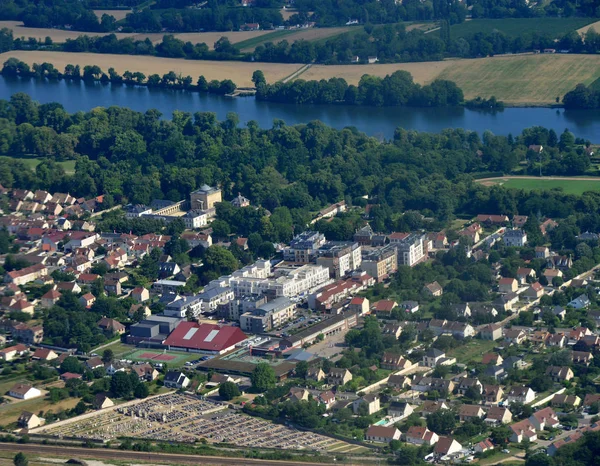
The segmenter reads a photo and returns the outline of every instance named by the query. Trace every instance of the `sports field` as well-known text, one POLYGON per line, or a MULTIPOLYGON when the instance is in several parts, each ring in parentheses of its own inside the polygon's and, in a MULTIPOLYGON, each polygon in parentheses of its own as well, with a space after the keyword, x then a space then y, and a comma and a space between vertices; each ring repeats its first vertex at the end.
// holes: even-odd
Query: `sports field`
POLYGON ((196 359, 202 356, 194 353, 164 352, 160 350, 146 349, 138 349, 128 354, 121 356, 121 358, 140 362, 165 363, 170 367, 176 367, 183 366, 188 361, 196 359))
POLYGON ((588 18, 517 18, 495 19, 477 19, 450 26, 450 32, 453 39, 470 36, 477 33, 489 33, 493 31, 498 31, 510 36, 516 36, 524 33, 535 34, 551 34, 555 37, 560 37, 571 31, 577 30, 591 24, 595 20, 588 18))
POLYGON ((487 186, 500 185, 507 188, 529 190, 542 190, 561 189, 564 193, 569 194, 580 195, 588 191, 600 191, 600 178, 533 178, 502 177, 482 180, 477 181, 487 186))

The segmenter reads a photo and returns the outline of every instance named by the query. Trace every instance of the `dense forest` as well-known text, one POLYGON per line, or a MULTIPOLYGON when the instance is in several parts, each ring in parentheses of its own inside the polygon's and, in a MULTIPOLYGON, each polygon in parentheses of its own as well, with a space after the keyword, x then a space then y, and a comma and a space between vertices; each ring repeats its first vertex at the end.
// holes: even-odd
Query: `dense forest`
MULTIPOLYGON (((487 188, 474 182, 473 177, 491 171, 508 173, 523 162, 531 173, 537 173, 542 162, 544 174, 583 174, 591 162, 583 149, 584 141, 577 140, 567 131, 558 136, 554 131, 536 127, 525 131, 517 137, 496 136, 486 131, 483 136, 462 130, 447 130, 437 135, 398 129, 392 141, 380 142, 352 128, 337 131, 317 121, 291 127, 276 119, 271 129, 261 129, 254 120, 241 127, 238 116, 232 113, 220 123, 214 113, 200 112, 193 114, 177 111, 167 120, 156 109, 142 113, 118 107, 68 114, 60 104, 38 104, 25 94, 16 94, 8 101, 0 101, 0 154, 12 155, 29 154, 48 158, 31 171, 19 160, 10 160, 0 166, 0 184, 6 187, 39 188, 85 196, 108 194, 106 202, 149 204, 153 198, 179 200, 204 183, 222 186, 225 198, 231 198, 238 192, 272 212, 279 207, 285 208, 285 215, 298 225, 305 225, 313 211, 345 198, 349 204, 365 205, 365 194, 381 207, 373 211, 376 226, 390 225, 394 212, 414 210, 444 222, 459 214, 472 215, 483 212, 534 214, 563 218, 575 212, 596 212, 600 210, 600 193, 588 193, 581 198, 556 191, 531 193, 499 187, 487 188), (76 159, 75 173, 69 176, 55 160, 76 159), (545 149, 541 157, 527 149, 532 144, 543 144, 545 149)), ((259 220, 257 233, 269 234, 273 224, 259 220)))
POLYGON ((260 100, 302 104, 323 104, 340 103, 352 105, 434 107, 457 106, 463 102, 463 92, 454 82, 442 80, 435 80, 431 84, 422 86, 413 82, 411 74, 405 71, 397 71, 383 78, 369 75, 363 75, 360 80, 358 86, 350 85, 342 78, 332 78, 328 81, 306 81, 299 79, 285 83, 263 84, 258 84, 256 98, 260 100))
POLYGON ((583 84, 578 84, 575 89, 567 93, 563 98, 563 103, 566 109, 596 109, 600 108, 600 89, 593 86, 586 86, 583 84))
POLYGON ((285 25, 292 26, 313 22, 319 27, 338 26, 351 22, 363 24, 388 24, 403 21, 445 20, 452 24, 463 22, 469 12, 473 18, 489 18, 559 16, 566 17, 575 15, 600 16, 600 5, 598 0, 587 0, 576 2, 557 0, 542 4, 532 5, 524 0, 474 0, 467 5, 457 0, 422 2, 418 0, 406 0, 402 2, 391 0, 346 0, 339 2, 328 0, 296 0, 293 5, 296 12, 285 22, 280 11, 286 2, 279 0, 255 0, 251 7, 243 7, 239 0, 210 0, 198 7, 198 2, 190 0, 160 0, 147 7, 137 8, 143 3, 138 0, 119 2, 111 0, 5 0, 0 11, 0 20, 21 20, 28 27, 58 27, 93 32, 107 32, 119 30, 123 32, 189 32, 206 30, 227 31, 236 30, 248 23, 259 23, 263 29, 285 25), (104 14, 98 18, 91 8, 110 8, 115 6, 130 6, 134 9, 122 21, 116 21, 112 15, 104 14))

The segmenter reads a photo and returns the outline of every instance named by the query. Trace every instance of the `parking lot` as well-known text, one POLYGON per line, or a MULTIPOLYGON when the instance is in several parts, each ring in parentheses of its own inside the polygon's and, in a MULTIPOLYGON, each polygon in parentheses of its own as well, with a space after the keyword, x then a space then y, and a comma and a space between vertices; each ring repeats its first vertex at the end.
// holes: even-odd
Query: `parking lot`
POLYGON ((61 437, 107 441, 120 437, 134 437, 152 440, 186 442, 191 443, 204 439, 212 443, 226 442, 237 446, 257 448, 268 448, 349 451, 354 450, 355 446, 312 432, 305 432, 233 411, 224 404, 187 395, 170 393, 137 403, 101 411, 91 416, 73 419, 73 421, 56 427, 49 426, 43 430, 45 434, 61 437))

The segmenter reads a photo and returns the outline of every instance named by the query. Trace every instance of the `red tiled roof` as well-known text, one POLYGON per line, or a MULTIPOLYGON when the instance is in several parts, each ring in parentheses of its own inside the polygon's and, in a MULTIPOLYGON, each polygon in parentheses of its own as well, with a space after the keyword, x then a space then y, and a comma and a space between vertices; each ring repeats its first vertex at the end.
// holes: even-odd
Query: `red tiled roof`
POLYGON ((177 327, 165 341, 164 345, 208 351, 221 351, 234 345, 248 338, 238 327, 226 326, 222 326, 211 324, 200 324, 193 322, 182 322, 177 327))

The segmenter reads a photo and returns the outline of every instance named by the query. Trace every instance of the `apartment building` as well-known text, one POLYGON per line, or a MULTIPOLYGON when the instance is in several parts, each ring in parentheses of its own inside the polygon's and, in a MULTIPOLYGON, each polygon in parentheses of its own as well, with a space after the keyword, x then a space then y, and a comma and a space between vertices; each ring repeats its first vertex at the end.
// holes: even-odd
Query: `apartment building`
POLYGON ((426 254, 425 241, 425 236, 417 233, 392 233, 389 237, 391 245, 395 246, 397 250, 397 261, 398 265, 406 265, 411 267, 422 261, 426 254))
POLYGON ((317 250, 317 256, 316 263, 329 269, 331 278, 340 278, 352 271, 360 268, 362 261, 362 248, 360 244, 356 242, 327 242, 322 247, 317 250))
POLYGON ((377 249, 367 251, 363 251, 362 262, 361 268, 376 280, 380 282, 384 280, 392 274, 396 272, 398 267, 396 246, 390 244, 377 249))
POLYGON ((283 251, 284 260, 302 263, 307 263, 311 262, 315 259, 318 249, 322 247, 326 242, 326 239, 324 235, 315 231, 305 231, 294 237, 290 243, 290 246, 283 251))

